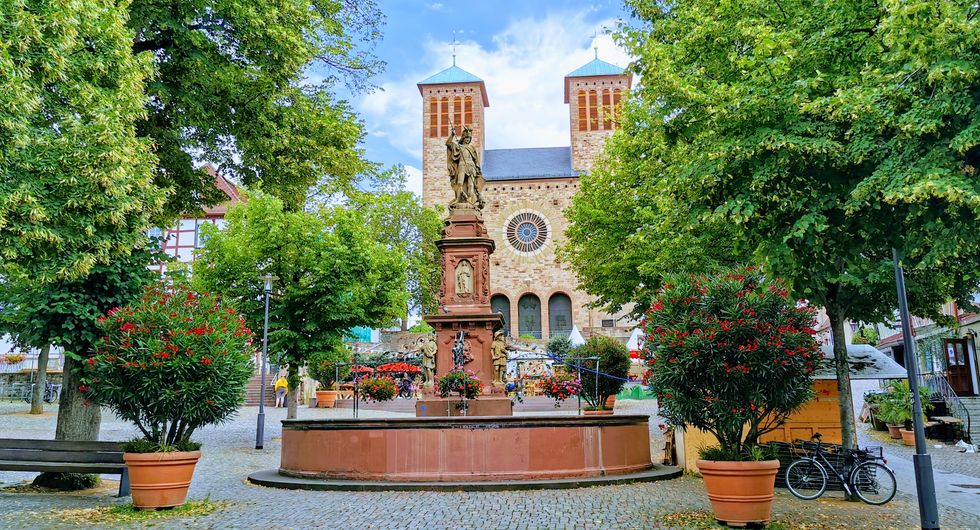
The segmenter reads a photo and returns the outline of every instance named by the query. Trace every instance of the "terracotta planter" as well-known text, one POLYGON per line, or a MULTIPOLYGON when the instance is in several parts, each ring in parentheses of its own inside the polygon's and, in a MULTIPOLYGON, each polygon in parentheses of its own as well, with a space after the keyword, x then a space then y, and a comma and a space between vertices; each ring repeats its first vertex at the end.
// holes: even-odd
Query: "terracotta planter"
POLYGON ((321 408, 334 408, 339 392, 330 390, 324 391, 316 391, 317 406, 321 408))
POLYGON ((730 525, 738 525, 743 526, 750 523, 764 523, 770 521, 775 479, 779 468, 779 460, 751 462, 738 462, 698 460, 697 466, 704 479, 704 484, 716 518, 730 525))
POLYGON ((611 410, 607 410, 603 409, 604 410, 584 410, 582 414, 588 416, 609 415, 613 415, 615 411, 611 410))
POLYGON ((615 405, 616 399, 616 394, 609 396, 605 402, 605 408, 607 408, 611 410, 613 410, 615 405))
POLYGON ((139 509, 152 509, 174 507, 184 504, 195 466, 201 455, 201 451, 189 452, 141 453, 124 453, 124 460, 127 465, 131 487, 131 493, 134 506, 139 509))
POLYGON ((915 433, 913 430, 909 430, 902 428, 900 431, 900 436, 903 441, 904 445, 911 446, 915 446, 915 433))
POLYGON ((889 434, 892 439, 900 439, 902 436, 900 432, 903 426, 899 425, 887 424, 889 434))

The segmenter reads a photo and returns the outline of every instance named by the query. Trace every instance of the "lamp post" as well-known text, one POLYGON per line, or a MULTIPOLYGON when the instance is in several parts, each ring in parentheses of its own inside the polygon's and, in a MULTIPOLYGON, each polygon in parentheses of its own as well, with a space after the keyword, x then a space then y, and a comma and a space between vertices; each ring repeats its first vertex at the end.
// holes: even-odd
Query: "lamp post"
POLYGON ((919 391, 918 360, 915 349, 915 342, 913 338, 907 302, 903 268, 900 264, 897 249, 892 249, 905 354, 907 374, 911 391, 913 408, 912 415, 916 451, 913 456, 914 472, 920 516, 921 529, 940 529, 931 457, 927 452, 924 431, 922 408, 919 391))
POLYGON ((259 411, 257 416, 256 449, 263 449, 264 443, 264 430, 265 416, 264 407, 266 387, 268 340, 269 306, 272 289, 272 282, 278 278, 271 274, 266 274, 259 278, 264 281, 264 293, 265 303, 264 320, 263 347, 261 363, 260 376, 261 385, 260 390, 259 411))

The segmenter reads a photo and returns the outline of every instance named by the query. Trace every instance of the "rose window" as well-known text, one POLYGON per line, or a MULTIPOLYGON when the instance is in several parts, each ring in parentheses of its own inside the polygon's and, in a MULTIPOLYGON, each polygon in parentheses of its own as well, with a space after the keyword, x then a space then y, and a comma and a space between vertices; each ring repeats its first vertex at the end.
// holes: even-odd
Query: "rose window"
POLYGON ((522 211, 511 217, 505 226, 505 232, 506 240, 512 248, 520 253, 533 253, 541 249, 547 241, 549 234, 549 226, 545 219, 534 211, 522 211))

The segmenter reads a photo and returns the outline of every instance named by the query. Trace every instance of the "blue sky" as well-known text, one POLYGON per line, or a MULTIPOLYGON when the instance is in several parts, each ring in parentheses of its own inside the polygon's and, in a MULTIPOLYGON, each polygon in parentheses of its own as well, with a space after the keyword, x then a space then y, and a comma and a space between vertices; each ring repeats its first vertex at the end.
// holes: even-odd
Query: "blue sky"
MULTIPOLYGON (((388 165, 404 164, 410 175, 409 188, 419 193, 421 185, 421 99, 415 83, 452 65, 453 30, 457 32, 457 65, 486 81, 490 104, 486 111, 488 148, 569 146, 568 110, 563 101, 563 75, 593 59, 593 33, 615 28, 616 20, 626 15, 619 0, 524 0, 454 2, 422 0, 380 0, 379 5, 387 17, 383 40, 377 44, 376 55, 388 63, 385 71, 373 81, 379 88, 372 92, 354 97, 351 102, 364 121, 368 134, 365 143, 368 159, 388 165)), ((624 67, 629 58, 615 46, 608 35, 601 35, 596 39, 601 59, 624 67)))

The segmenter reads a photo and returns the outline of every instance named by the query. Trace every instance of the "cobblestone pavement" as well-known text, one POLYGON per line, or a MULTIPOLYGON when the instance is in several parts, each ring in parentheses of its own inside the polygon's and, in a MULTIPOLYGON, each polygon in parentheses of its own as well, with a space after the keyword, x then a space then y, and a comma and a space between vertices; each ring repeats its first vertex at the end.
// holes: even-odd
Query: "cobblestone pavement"
MULTIPOLYGON (((405 492, 311 492, 272 489, 248 485, 244 479, 252 471, 278 467, 280 421, 285 415, 284 409, 267 409, 267 435, 272 438, 261 452, 253 449, 257 408, 245 408, 237 418, 222 426, 202 430, 197 438, 204 443, 204 453, 196 472, 188 498, 228 501, 229 505, 211 514, 190 519, 163 519, 152 521, 155 528, 312 528, 338 527, 365 528, 663 528, 663 515, 680 511, 710 509, 700 479, 690 476, 663 482, 563 490, 467 493, 405 492)), ((914 497, 902 494, 886 506, 876 507, 843 501, 839 494, 830 493, 818 501, 802 501, 778 490, 773 517, 806 528, 917 528, 918 518, 914 497)), ((0 528, 75 528, 86 527, 65 517, 65 509, 97 507, 129 502, 104 491, 88 494, 0 493, 0 528)), ((51 438, 56 419, 53 413, 38 417, 24 414, 25 406, 0 403, 0 437, 51 438)), ((980 528, 980 519, 944 506, 941 510, 944 528, 980 528)), ((102 439, 123 440, 135 434, 129 425, 107 414, 102 423, 102 439)), ((347 417, 351 411, 300 408, 300 418, 347 417)), ((656 411, 655 403, 619 401, 616 412, 656 411)), ((31 479, 32 474, 0 472, 0 487, 31 479)), ((392 412, 362 411, 362 417, 397 416, 392 412)), ((652 435, 659 436, 655 417, 650 419, 652 435)), ((663 441, 655 438, 654 447, 663 441)))
MULTIPOLYGON (((959 453, 960 449, 953 445, 934 440, 928 440, 928 453, 932 456, 932 461, 934 468, 949 472, 980 478, 980 453, 959 453)), ((872 445, 882 446, 886 454, 910 460, 915 452, 915 447, 904 445, 901 440, 892 440, 886 431, 873 431, 869 424, 860 424, 858 428, 859 446, 872 445)))

